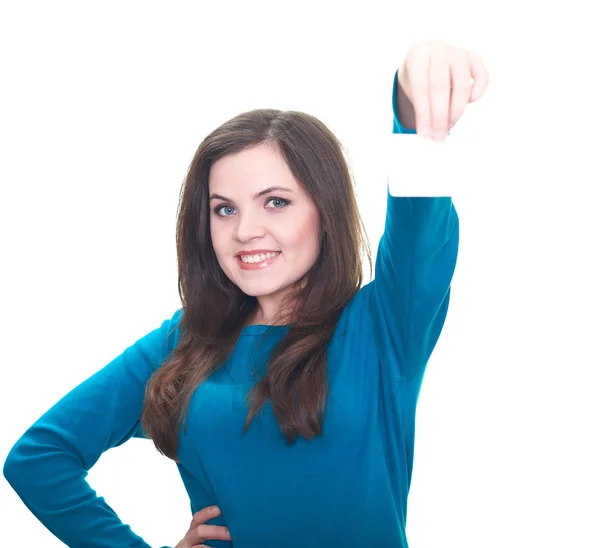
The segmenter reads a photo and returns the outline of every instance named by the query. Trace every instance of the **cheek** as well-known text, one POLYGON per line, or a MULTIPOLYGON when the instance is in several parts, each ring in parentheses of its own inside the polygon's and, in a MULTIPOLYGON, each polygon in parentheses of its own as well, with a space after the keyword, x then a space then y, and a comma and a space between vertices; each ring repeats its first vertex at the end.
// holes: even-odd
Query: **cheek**
POLYGON ((224 241, 223 234, 218 230, 213 230, 211 227, 211 239, 213 248, 217 257, 222 256, 225 251, 223 241, 224 241))
POLYGON ((296 235, 296 242, 300 245, 307 247, 315 247, 319 242, 319 220, 317 214, 314 214, 309 217, 297 228, 296 235))

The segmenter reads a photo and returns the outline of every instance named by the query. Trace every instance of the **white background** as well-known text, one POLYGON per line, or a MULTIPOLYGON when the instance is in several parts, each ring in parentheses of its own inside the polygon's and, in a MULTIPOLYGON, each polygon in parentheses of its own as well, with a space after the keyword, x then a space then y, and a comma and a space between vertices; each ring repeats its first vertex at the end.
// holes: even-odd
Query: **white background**
MULTIPOLYGON (((541 2, 366 2, 353 7, 331 2, 254 2, 3 2, 0 13, 0 134, 1 340, 0 457, 1 462, 19 436, 58 399, 168 317, 180 306, 176 285, 175 224, 179 190, 194 151, 207 133, 242 110, 263 107, 303 110, 319 117, 341 138, 351 157, 360 203, 374 253, 383 228, 387 173, 402 171, 407 181, 447 181, 461 218, 461 244, 447 324, 428 366, 418 409, 414 472, 409 500, 408 532, 411 548, 600 547, 598 381, 600 220, 597 206, 599 137, 597 59, 600 46, 592 44, 594 19, 574 2, 559 10, 541 2), (464 160, 447 172, 432 161, 422 166, 399 145, 395 155, 386 154, 392 122, 391 101, 393 74, 413 40, 442 38, 481 53, 492 75, 489 91, 481 102, 471 105, 453 133, 464 160)), ((190 505, 174 463, 158 454, 149 440, 133 440, 105 454, 89 474, 90 483, 132 528, 153 546, 178 543, 190 524, 190 505)), ((0 544, 4 546, 63 546, 31 515, 3 477, 0 481, 0 544)))

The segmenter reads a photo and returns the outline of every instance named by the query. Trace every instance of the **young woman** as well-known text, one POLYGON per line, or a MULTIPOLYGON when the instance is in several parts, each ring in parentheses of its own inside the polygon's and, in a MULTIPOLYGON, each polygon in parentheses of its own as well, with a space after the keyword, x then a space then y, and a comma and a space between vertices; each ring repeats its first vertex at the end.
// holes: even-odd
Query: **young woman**
MULTIPOLYGON (((445 322, 460 233, 457 214, 450 197, 408 198, 388 195, 385 229, 377 251, 374 280, 363 285, 361 255, 366 240, 349 171, 337 139, 320 121, 305 113, 257 110, 239 115, 212 132, 198 147, 182 190, 177 227, 177 244, 181 309, 56 403, 14 445, 4 465, 4 474, 29 509, 54 535, 71 547, 148 547, 85 482, 86 474, 103 453, 135 436, 150 438, 160 452, 176 462, 190 499, 194 519, 177 548, 234 545, 238 548, 292 547, 406 547, 406 508, 413 461, 415 411, 424 370, 445 322)), ((441 43, 422 43, 414 45, 393 78, 394 131, 443 140, 468 104, 482 96, 489 76, 478 55, 441 43)))

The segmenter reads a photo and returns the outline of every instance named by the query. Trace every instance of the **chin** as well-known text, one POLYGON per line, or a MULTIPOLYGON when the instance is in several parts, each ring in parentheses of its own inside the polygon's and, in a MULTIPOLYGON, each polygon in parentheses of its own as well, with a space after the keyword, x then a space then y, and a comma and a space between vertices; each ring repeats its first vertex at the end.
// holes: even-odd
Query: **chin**
POLYGON ((262 283, 262 286, 250 284, 244 284, 238 286, 243 293, 249 296, 254 297, 263 297, 272 295, 279 292, 283 289, 281 286, 277 286, 269 287, 262 283))

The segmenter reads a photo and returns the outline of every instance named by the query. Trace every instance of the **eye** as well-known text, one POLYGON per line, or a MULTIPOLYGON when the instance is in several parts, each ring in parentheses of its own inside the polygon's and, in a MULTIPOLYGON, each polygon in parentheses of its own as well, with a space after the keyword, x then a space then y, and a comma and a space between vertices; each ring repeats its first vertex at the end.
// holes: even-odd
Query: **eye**
POLYGON ((215 213, 220 216, 228 216, 230 215, 228 214, 221 215, 223 214, 219 213, 223 210, 233 210, 235 209, 231 206, 225 205, 220 205, 222 206, 217 206, 214 210, 215 213))
MULTIPOLYGON (((234 207, 226 204, 222 204, 214 208, 214 212, 219 216, 224 217, 231 216, 235 211, 234 207)), ((267 207, 267 209, 281 209, 290 203, 290 201, 282 198, 274 197, 268 198, 267 204, 270 204, 272 201, 275 205, 272 207, 267 207)))
POLYGON ((274 197, 270 199, 268 203, 274 202, 278 202, 282 205, 277 206, 277 205, 273 208, 276 209, 280 209, 289 204, 289 201, 281 198, 274 197))

